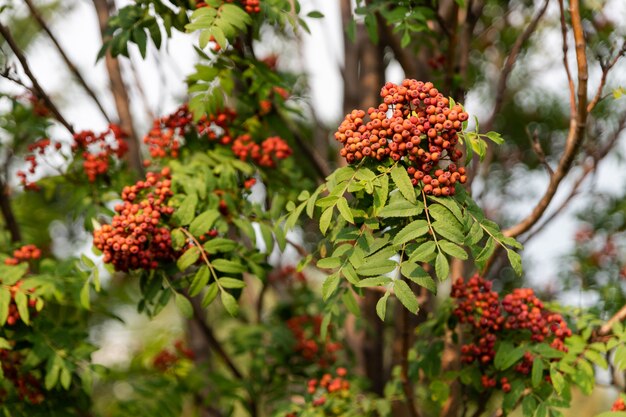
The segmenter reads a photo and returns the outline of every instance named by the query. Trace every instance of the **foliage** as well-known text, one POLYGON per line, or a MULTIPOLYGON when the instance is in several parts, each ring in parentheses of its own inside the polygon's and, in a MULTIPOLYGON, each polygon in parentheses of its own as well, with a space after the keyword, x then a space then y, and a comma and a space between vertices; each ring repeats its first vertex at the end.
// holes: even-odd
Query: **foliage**
MULTIPOLYGON (((612 200, 583 216, 590 226, 578 233, 575 270, 563 281, 572 288, 574 278, 602 294, 599 306, 585 311, 542 301, 531 288, 505 289, 502 281, 485 278, 501 253, 517 276, 522 276, 522 244, 492 220, 472 194, 471 178, 495 153, 493 145, 510 146, 498 132, 483 132, 476 118, 471 130, 465 108, 433 85, 407 77, 400 83, 382 83, 377 107, 353 110, 332 130, 344 161, 326 176, 312 155, 308 111, 296 99, 302 92, 301 76, 279 70, 274 57, 258 60, 253 47, 267 32, 293 38, 321 13, 314 11, 303 17, 297 0, 137 1, 120 9, 110 20, 99 56, 128 57, 131 43, 146 57, 150 40, 159 50, 174 30, 197 34, 198 63, 187 79, 189 102, 155 120, 143 139, 145 173, 129 168, 127 152, 134 140, 113 123, 103 132, 73 131, 71 139, 51 138, 52 112, 37 95, 1 96, 7 108, 1 116, 3 167, 1 181, 3 222, 0 282, 0 411, 9 416, 97 415, 102 416, 272 415, 284 417, 426 415, 466 415, 563 416, 577 391, 592 395, 602 368, 612 374, 626 370, 626 332, 618 314, 625 300, 621 282, 625 271, 620 256, 624 199, 612 200), (180 335, 145 338, 124 364, 104 366, 95 360, 99 348, 90 336, 102 325, 122 320, 125 305, 154 322, 179 314, 189 327, 180 335), (379 356, 391 358, 384 389, 376 389, 371 373, 357 371, 359 364, 367 369, 368 338, 384 339, 392 330, 397 337, 379 356), (69 248, 48 230, 55 225, 69 232, 69 248), (85 234, 91 250, 79 248, 85 234)), ((417 34, 436 41, 433 24, 440 16, 434 3, 377 1, 359 2, 346 28, 353 40, 363 28, 374 44, 400 34, 399 48, 414 53, 427 46, 412 41, 417 34)), ((436 56, 434 76, 446 84, 441 90, 461 94, 463 78, 441 73, 436 56)), ((623 398, 601 417, 622 416, 623 398)), ((596 28, 592 45, 609 39, 596 28)), ((472 6, 456 0, 452 7, 457 10, 472 6)), ((483 25, 496 20, 487 13, 483 25)))

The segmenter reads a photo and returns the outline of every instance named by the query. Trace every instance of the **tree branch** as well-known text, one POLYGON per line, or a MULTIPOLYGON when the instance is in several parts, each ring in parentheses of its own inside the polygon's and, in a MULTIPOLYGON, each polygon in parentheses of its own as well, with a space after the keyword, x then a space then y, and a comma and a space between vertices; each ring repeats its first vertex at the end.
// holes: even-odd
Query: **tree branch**
POLYGON ((486 131, 492 130, 495 119, 497 115, 500 111, 503 105, 506 88, 506 84, 515 63, 523 45, 530 37, 536 29, 540 20, 545 13, 550 0, 545 0, 543 5, 523 32, 519 35, 514 44, 509 55, 508 55, 501 73, 496 89, 496 96, 493 110, 488 120, 483 125, 483 129, 486 131))
POLYGON ((16 43, 8 28, 0 23, 0 33, 4 38, 22 66, 23 69, 33 86, 33 90, 36 92, 37 96, 43 100, 46 106, 52 113, 55 117, 70 133, 74 134, 74 129, 61 114, 48 95, 43 89, 32 72, 28 64, 28 62, 25 56, 16 43))
POLYGON ((402 332, 401 375, 401 379, 403 390, 405 395, 410 417, 420 417, 420 414, 414 399, 415 393, 414 389, 408 374, 409 364, 408 358, 411 341, 411 322, 409 313, 410 313, 408 309, 402 307, 402 317, 403 323, 402 332))
POLYGON ((587 112, 590 113, 601 99, 602 97, 602 91, 606 83, 606 80, 609 72, 623 55, 626 54, 626 40, 620 50, 608 63, 604 64, 601 63, 602 70, 602 74, 601 78, 596 94, 592 100, 587 107, 587 112))
POLYGON ((517 224, 503 232, 506 236, 515 237, 529 230, 542 216, 555 195, 560 184, 569 171, 582 142, 586 126, 587 112, 587 84, 588 76, 586 46, 579 6, 579 0, 570 0, 570 11, 576 47, 576 54, 578 73, 578 88, 577 93, 578 101, 575 113, 570 115, 570 126, 564 152, 554 173, 551 177, 548 187, 542 198, 529 215, 517 224))
POLYGON ((106 120, 110 123, 110 119, 104 108, 91 87, 87 83, 77 68, 67 55, 55 36, 53 34, 43 18, 40 12, 33 3, 32 0, 24 0, 28 7, 32 15, 49 37, 69 69, 96 105, 106 120))
POLYGON ((613 325, 626 319, 626 305, 624 305, 619 311, 602 325, 597 333, 601 336, 606 336, 611 332, 613 325))
MULTIPOLYGON (((137 172, 142 172, 143 168, 141 155, 139 138, 134 127, 130 106, 130 101, 122 75, 118 60, 107 51, 105 58, 105 63, 109 77, 110 87, 113 94, 121 129, 129 136, 129 151, 126 157, 128 164, 137 172)), ((108 0, 92 0, 96 10, 103 42, 106 42, 106 29, 108 21, 110 17, 110 6, 108 0)))

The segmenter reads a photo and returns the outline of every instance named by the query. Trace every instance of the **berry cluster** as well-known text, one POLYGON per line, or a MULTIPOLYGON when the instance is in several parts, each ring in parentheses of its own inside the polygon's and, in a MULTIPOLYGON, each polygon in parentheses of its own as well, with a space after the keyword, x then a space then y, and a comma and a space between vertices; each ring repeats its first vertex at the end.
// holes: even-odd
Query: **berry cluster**
MULTIPOLYGON (((33 404, 40 404, 45 400, 41 382, 32 372, 24 373, 22 364, 25 358, 20 352, 4 349, 0 349, 0 363, 3 374, 3 378, 8 381, 14 386, 21 401, 27 401, 33 404)), ((4 397, 8 394, 5 392, 0 392, 0 403, 4 402, 4 397)))
MULTIPOLYGON (((478 363, 485 372, 481 381, 485 388, 494 388, 497 384, 496 378, 488 374, 486 368, 493 363, 496 354, 495 345, 498 340, 507 339, 527 340, 530 332, 530 341, 537 343, 547 342, 555 349, 566 351, 564 340, 572 334, 562 316, 545 309, 544 305, 534 294, 532 289, 517 289, 500 300, 497 293, 492 290, 492 283, 479 276, 475 275, 466 282, 461 277, 453 283, 451 295, 455 300, 454 314, 461 323, 468 324, 471 328, 470 336, 471 341, 461 347, 461 360, 467 364, 478 363)), ((527 351, 515 368, 517 372, 527 375, 531 370, 534 357, 527 351)), ((500 379, 500 384, 503 390, 511 390, 508 381, 500 379)))
MULTIPOLYGON (((239 2, 246 12, 250 14, 256 13, 260 13, 260 0, 239 0, 239 2)), ((196 8, 207 7, 211 7, 204 2, 205 1, 201 1, 196 4, 196 8)), ((226 0, 227 3, 233 3, 235 0, 226 0)))
POLYGON ((244 134, 236 138, 231 148, 236 156, 243 161, 250 159, 258 165, 267 168, 276 168, 276 161, 288 158, 291 154, 292 150, 284 140, 277 136, 266 138, 260 145, 253 141, 250 135, 244 134))
POLYGON ((111 124, 107 130, 97 135, 90 131, 82 131, 75 134, 72 149, 73 152, 82 152, 83 164, 83 168, 86 175, 90 182, 95 182, 98 176, 106 174, 113 160, 122 158, 128 150, 128 145, 126 142, 126 136, 118 126, 111 124))
MULTIPOLYGON (((24 290, 20 289, 23 284, 23 280, 19 280, 9 287, 11 298, 9 305, 8 311, 8 315, 6 320, 6 324, 10 326, 17 324, 21 317, 20 314, 16 299, 18 292, 24 292, 24 290)), ((34 291, 31 289, 25 292, 29 295, 27 295, 27 305, 29 309, 34 310, 36 306, 37 302, 37 298, 30 294, 34 291)))
MULTIPOLYGON (((310 379, 307 384, 307 393, 312 396, 311 400, 311 405, 315 408, 324 406, 336 400, 342 400, 345 402, 350 396, 350 382, 346 379, 347 371, 344 367, 338 367, 334 374, 326 373, 319 379, 310 379)), ((343 408, 340 403, 334 403, 330 410, 323 410, 324 415, 343 415, 343 408)), ((298 417, 298 412, 286 413, 285 417, 298 417)))
MULTIPOLYGON (((26 172, 21 170, 17 171, 17 175, 25 189, 30 190, 38 190, 39 188, 35 183, 28 178, 30 176, 35 174, 39 163, 37 157, 43 157, 52 143, 49 138, 43 138, 31 144, 27 147, 29 153, 24 157, 28 167, 26 172)), ((62 145, 58 142, 54 144, 56 151, 60 149, 62 145)))
POLYGON ((366 113, 362 110, 354 110, 345 117, 334 136, 343 146, 339 153, 350 163, 355 163, 367 158, 383 161, 390 157, 394 162, 403 161, 414 185, 423 184, 424 193, 436 195, 454 195, 455 183, 466 183, 467 177, 464 168, 457 166, 462 154, 461 150, 457 149, 459 133, 468 117, 461 106, 457 105, 450 106, 449 100, 442 95, 430 82, 425 83, 411 79, 405 79, 400 86, 389 82, 381 89, 382 103, 376 108, 369 108, 367 112, 370 121, 364 120, 366 113))
POLYGON ((626 411, 626 404, 623 398, 618 398, 613 404, 611 410, 612 411, 626 411))
POLYGON ((13 257, 8 258, 4 261, 6 265, 16 265, 22 262, 27 262, 31 260, 38 260, 41 256, 41 250, 32 244, 28 244, 30 245, 25 245, 13 251, 13 257))
POLYGON ((193 360, 195 356, 193 352, 188 348, 184 344, 181 340, 177 340, 174 345, 174 351, 166 349, 161 350, 155 357, 152 363, 155 368, 160 371, 164 372, 171 368, 183 358, 193 360))
POLYGON ((94 245, 104 253, 104 263, 112 263, 117 271, 127 271, 137 269, 156 269, 161 261, 168 261, 174 259, 175 255, 171 245, 171 234, 167 223, 174 209, 166 204, 172 194, 169 168, 165 168, 159 173, 148 173, 145 180, 124 188, 121 195, 123 202, 115 207, 116 214, 113 218, 110 225, 104 225, 94 232, 94 245))
POLYGON ((339 342, 323 341, 320 336, 321 330, 322 316, 301 315, 290 318, 287 322, 287 326, 292 333, 296 341, 294 349, 298 357, 309 363, 316 363, 321 367, 326 367, 332 364, 336 361, 336 352, 343 348, 339 342))
MULTIPOLYGON (((223 145, 231 145, 231 149, 236 156, 243 161, 250 160, 263 168, 275 168, 278 160, 286 159, 292 154, 292 150, 284 140, 276 136, 267 138, 259 144, 255 142, 250 134, 245 133, 235 137, 231 131, 236 115, 235 110, 225 109, 215 114, 204 116, 194 123, 192 115, 186 103, 171 115, 155 120, 153 127, 144 139, 153 158, 178 157, 182 137, 193 130, 199 135, 205 137, 210 141, 219 143, 223 145)), ((246 188, 251 187, 255 181, 247 181, 246 188)))

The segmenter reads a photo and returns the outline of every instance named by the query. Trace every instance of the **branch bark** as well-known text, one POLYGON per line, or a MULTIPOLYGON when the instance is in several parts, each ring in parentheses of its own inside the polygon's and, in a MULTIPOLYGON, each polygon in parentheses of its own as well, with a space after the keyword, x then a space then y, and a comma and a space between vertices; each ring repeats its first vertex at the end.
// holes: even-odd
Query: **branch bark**
POLYGON ((41 86, 29 67, 28 62, 25 56, 18 46, 11 34, 8 28, 0 23, 0 33, 5 39, 18 60, 27 76, 33 85, 33 89, 36 93, 44 102, 46 106, 52 113, 55 117, 70 133, 74 134, 74 130, 73 128, 62 115, 49 96, 41 86))
POLYGON ((506 84, 515 63, 523 45, 535 31, 539 22, 545 13, 550 0, 545 0, 543 5, 526 28, 515 41, 510 53, 507 57, 496 88, 496 96, 493 110, 488 120, 483 124, 483 128, 486 132, 492 130, 494 122, 503 105, 506 88, 506 84))
POLYGON ((32 0, 24 0, 30 11, 32 16, 39 24, 46 33, 54 45, 69 69, 89 96, 94 102, 106 120, 110 123, 110 119, 103 106, 97 97, 93 89, 89 86, 84 78, 73 62, 69 58, 55 36, 54 36, 37 7, 33 4, 32 0))
MULTIPOLYGON (((113 58, 108 51, 105 56, 105 63, 109 77, 110 85, 114 98, 119 120, 120 127, 129 137, 129 151, 126 158, 129 165, 137 172, 141 173, 143 170, 139 138, 134 128, 133 119, 130 108, 130 101, 128 96, 127 89, 124 83, 118 60, 113 58)), ((92 0, 96 10, 103 42, 106 42, 106 29, 110 14, 111 6, 107 0, 92 0)))
POLYGON ((577 103, 575 112, 570 115, 570 125, 565 148, 557 167, 550 179, 546 192, 529 215, 517 224, 503 232, 506 236, 515 237, 529 230, 542 216, 556 193, 561 182, 569 171, 577 154, 583 139, 586 126, 587 114, 587 86, 588 74, 586 50, 586 46, 580 13, 579 0, 570 0, 570 11, 575 42, 578 73, 577 103))

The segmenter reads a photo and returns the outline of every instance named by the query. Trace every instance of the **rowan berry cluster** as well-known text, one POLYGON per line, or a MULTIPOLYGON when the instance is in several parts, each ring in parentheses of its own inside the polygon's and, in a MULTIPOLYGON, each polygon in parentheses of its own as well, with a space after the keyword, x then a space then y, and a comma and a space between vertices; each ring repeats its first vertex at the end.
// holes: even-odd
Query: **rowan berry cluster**
POLYGON ((173 113, 167 116, 154 120, 152 128, 144 138, 144 143, 148 145, 149 154, 154 158, 163 158, 169 156, 173 158, 178 157, 178 152, 180 145, 180 139, 184 134, 184 130, 192 122, 192 115, 188 110, 186 105, 183 105, 173 113))
POLYGON ((36 246, 32 244, 28 244, 21 247, 13 251, 13 257, 5 259, 5 265, 16 265, 22 262, 27 262, 31 260, 38 260, 41 256, 41 250, 36 246))
POLYGON ((107 173, 111 164, 114 160, 122 158, 128 150, 128 145, 126 141, 126 135, 117 125, 111 124, 107 130, 99 134, 93 132, 88 130, 79 132, 74 135, 74 142, 72 146, 73 153, 82 152, 83 164, 83 168, 87 177, 90 182, 95 182, 98 176, 103 175, 107 173))
POLYGON ((292 154, 292 150, 286 142, 278 136, 270 137, 264 140, 260 145, 253 141, 250 135, 245 134, 236 138, 233 144, 232 149, 235 155, 242 161, 251 160, 259 166, 267 168, 275 168, 278 160, 286 159, 292 154))
POLYGON ((183 341, 179 340, 174 343, 174 351, 167 349, 161 350, 155 357, 152 362, 153 366, 159 371, 164 372, 176 365, 180 360, 185 358, 191 360, 193 360, 195 356, 193 352, 184 345, 183 341))
MULTIPOLYGON (((185 103, 171 115, 155 120, 152 129, 144 139, 153 158, 178 157, 181 140, 185 134, 193 130, 199 135, 213 142, 217 142, 223 145, 230 145, 234 155, 243 161, 250 160, 260 166, 266 168, 276 168, 278 160, 286 159, 292 154, 292 150, 284 140, 276 136, 267 138, 259 144, 255 142, 250 134, 246 133, 236 136, 232 133, 231 128, 237 115, 233 109, 225 109, 213 114, 204 116, 194 123, 192 115, 185 103)), ((250 188, 256 182, 249 180, 246 184, 246 188, 250 188)))
MULTIPOLYGON (((28 167, 26 171, 18 170, 17 175, 25 189, 30 190, 38 190, 39 188, 35 183, 28 178, 36 173, 37 168, 39 165, 38 156, 43 157, 52 143, 49 138, 43 138, 27 146, 29 154, 24 157, 28 167)), ((54 144, 56 151, 60 149, 62 145, 58 142, 54 144)))
POLYGON ((369 108, 367 112, 370 121, 364 120, 366 112, 362 110, 354 110, 345 117, 334 136, 343 146, 339 153, 350 163, 356 163, 367 157, 381 162, 389 158, 396 162, 400 161, 404 162, 413 185, 422 184, 425 193, 435 195, 453 195, 456 183, 465 183, 467 179, 465 169, 457 165, 463 154, 458 148, 458 135, 468 117, 460 105, 450 106, 449 100, 442 95, 431 83, 406 79, 399 85, 389 82, 381 89, 382 103, 376 108, 369 108))
MULTIPOLYGON (((45 398, 43 394, 42 383, 32 372, 24 372, 24 367, 22 364, 25 358, 20 352, 4 349, 0 349, 0 363, 3 374, 3 378, 11 383, 15 387, 18 396, 21 401, 26 401, 32 404, 41 404, 45 398)), ((8 394, 6 391, 0 391, 0 403, 2 403, 8 394)))
POLYGON ((612 411, 626 411, 626 404, 623 398, 618 398, 613 404, 611 410, 612 411))
POLYGON ((145 180, 124 188, 121 195, 123 202, 115 207, 116 214, 110 224, 106 224, 94 231, 94 245, 104 253, 103 262, 112 264, 119 271, 127 271, 137 269, 156 269, 161 261, 167 262, 175 258, 168 221, 174 210, 167 203, 172 194, 169 168, 165 168, 159 173, 149 172, 145 180))
POLYGON ((317 363, 321 368, 326 367, 332 364, 336 361, 336 353, 343 347, 340 343, 327 340, 321 340, 321 332, 322 316, 301 315, 290 318, 287 322, 287 326, 292 333, 296 341, 294 349, 298 357, 309 363, 317 363))
MULTIPOLYGON (((247 13, 251 14, 260 12, 260 0, 238 0, 238 1, 247 13)), ((201 1, 196 4, 196 8, 207 7, 211 7, 204 2, 205 1, 201 1)), ((227 3, 232 3, 236 0, 226 0, 227 3)))
MULTIPOLYGON (((461 323, 468 324, 471 329, 469 333, 470 341, 461 347, 461 360, 467 364, 478 363, 485 372, 482 378, 482 383, 485 388, 494 388, 497 384, 496 378, 489 375, 489 366, 493 363, 496 353, 495 347, 497 341, 523 338, 527 341, 538 343, 546 342, 555 349, 567 351, 563 341, 572 334, 561 315, 547 310, 544 305, 534 294, 532 289, 517 289, 500 299, 497 293, 492 290, 492 283, 476 275, 465 282, 461 277, 453 283, 451 297, 455 299, 455 308, 453 313, 461 323)), ((531 370, 534 357, 527 351, 514 370, 526 376, 531 370)), ((500 384, 503 390, 510 390, 510 383, 501 379, 500 384)))
MULTIPOLYGON (((347 399, 350 395, 350 382, 346 379, 347 371, 344 367, 338 367, 334 373, 334 375, 330 373, 325 373, 320 379, 310 379, 307 384, 307 393, 312 396, 310 404, 314 407, 321 407, 328 404, 336 399, 343 400, 347 399)), ((342 415, 342 408, 339 404, 334 404, 332 409, 323 411, 330 413, 325 415, 342 415)), ((286 413, 285 417, 298 417, 298 412, 286 413)))

